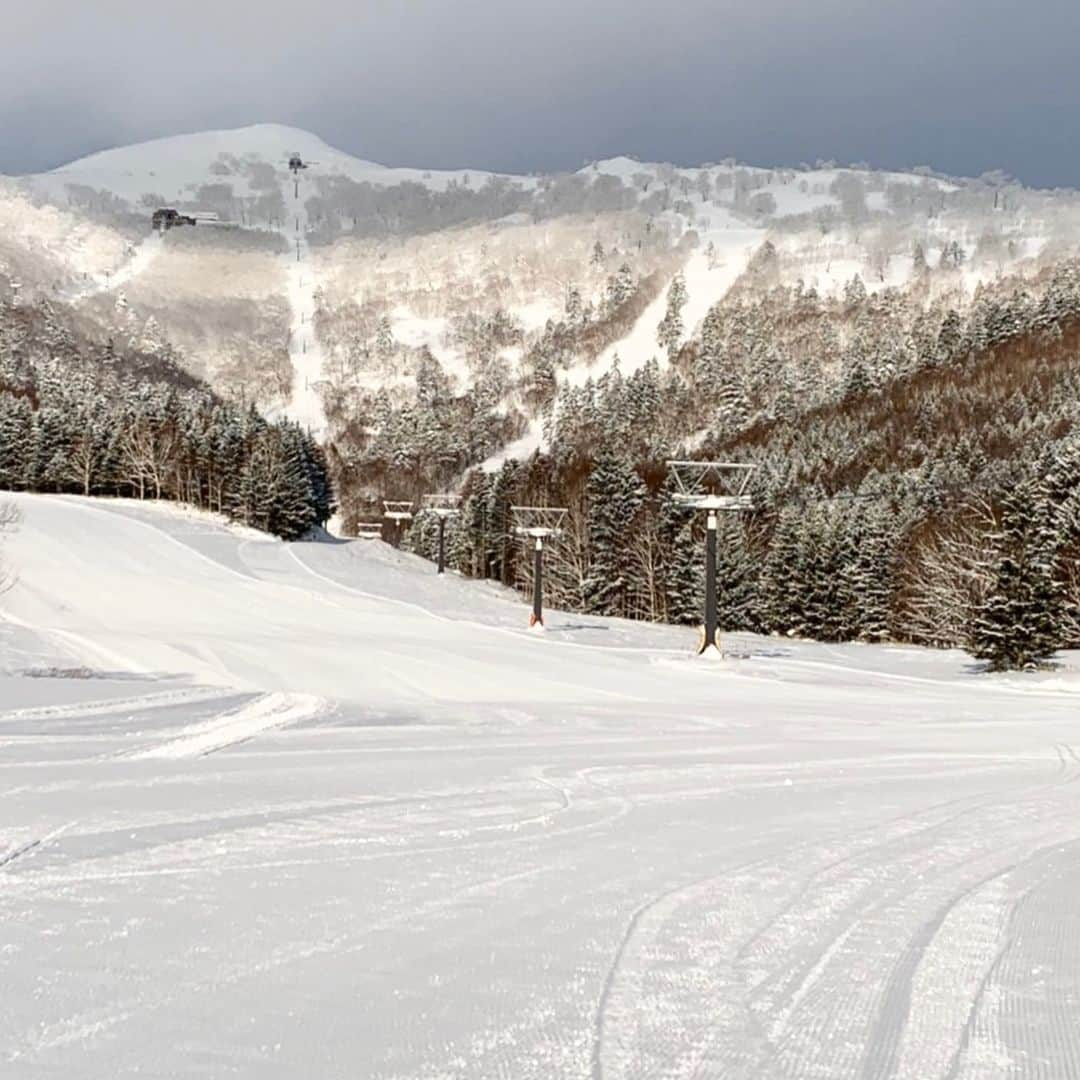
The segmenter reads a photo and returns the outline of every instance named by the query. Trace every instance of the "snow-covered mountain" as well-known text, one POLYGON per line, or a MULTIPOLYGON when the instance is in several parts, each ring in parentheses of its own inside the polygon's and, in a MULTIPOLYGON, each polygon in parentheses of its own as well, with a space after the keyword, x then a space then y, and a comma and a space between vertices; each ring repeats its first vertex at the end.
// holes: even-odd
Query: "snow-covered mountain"
MULTIPOLYGON (((1055 521, 1072 521, 1080 329, 1080 200, 1073 191, 1030 191, 996 174, 975 181, 859 168, 756 169, 729 161, 689 169, 617 158, 565 174, 531 178, 391 170, 349 157, 293 130, 269 126, 168 140, 95 156, 48 175, 5 184, 0 203, 0 416, 11 452, 0 458, 0 483, 40 491, 140 494, 150 487, 291 536, 328 516, 328 475, 346 528, 381 517, 384 501, 456 490, 467 506, 451 562, 465 574, 518 581, 529 569, 512 555, 511 505, 566 506, 569 538, 549 592, 577 611, 681 622, 697 618, 693 529, 671 505, 667 461, 697 453, 756 465, 753 532, 726 540, 738 625, 827 638, 970 645, 977 612, 967 580, 989 589, 984 552, 998 542, 994 515, 962 498, 1020 491, 1015 521, 1029 521, 1043 503, 1055 521), (167 196, 149 183, 167 179, 171 205, 197 223, 153 234, 150 217, 167 196), (809 514, 792 504, 808 497, 828 505, 809 514)), ((1080 616, 1042 639, 1042 646, 1080 642, 1080 616)), ((420 514, 410 543, 419 551, 430 537, 420 514)), ((1074 540, 1064 527, 1058 545, 1068 566, 1074 540)), ((1062 593, 1080 597, 1080 581, 1062 574, 1062 593)))
MULTIPOLYGON (((43 174, 29 178, 32 187, 58 199, 66 199, 69 187, 76 185, 110 193, 136 207, 144 204, 147 195, 160 195, 164 201, 187 199, 203 185, 227 182, 243 195, 259 194, 262 167, 269 166, 282 173, 287 172, 290 155, 298 153, 305 162, 313 162, 322 173, 389 186, 407 181, 420 182, 438 189, 469 174, 462 171, 435 171, 388 167, 343 153, 306 130, 267 122, 242 128, 176 135, 95 153, 43 174)), ((473 172, 473 178, 483 179, 490 174, 473 172)))
POLYGON ((308 132, 274 123, 181 135, 96 153, 52 171, 3 184, 0 201, 0 273, 19 282, 23 293, 72 302, 110 333, 162 334, 181 349, 193 370, 227 393, 257 400, 270 413, 284 410, 319 432, 370 410, 363 402, 382 391, 398 403, 413 393, 420 356, 434 359, 456 393, 483 383, 510 421, 495 433, 491 463, 544 444, 543 416, 554 398, 616 366, 627 376, 654 359, 661 368, 699 334, 708 311, 745 293, 749 281, 837 298, 856 278, 865 293, 912 290, 962 309, 984 287, 1013 275, 1031 279, 1073 249, 1080 230, 1080 199, 1072 192, 1031 192, 999 175, 970 180, 851 167, 754 168, 729 160, 688 169, 619 157, 590 164, 571 174, 531 177, 386 167, 342 152, 308 132), (216 212, 220 224, 151 236, 150 215, 161 206, 216 212), (527 402, 537 362, 552 367, 542 405, 527 402), (657 337, 676 281, 680 307, 661 348, 657 337), (543 337, 553 324, 566 329, 552 357, 543 337), (768 273, 754 277, 755 256, 767 250, 768 273), (308 167, 289 171, 295 153, 308 167))

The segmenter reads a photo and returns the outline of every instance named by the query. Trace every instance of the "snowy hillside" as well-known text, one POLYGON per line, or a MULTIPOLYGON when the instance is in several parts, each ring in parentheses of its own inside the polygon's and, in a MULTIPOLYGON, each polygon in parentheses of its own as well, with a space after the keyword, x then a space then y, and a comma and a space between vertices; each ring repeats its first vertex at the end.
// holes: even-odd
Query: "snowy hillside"
POLYGON ((953 1078, 1074 1076, 1080 1048, 1073 1006, 1080 970, 1077 857, 1080 851, 1079 654, 1054 675, 978 677, 963 654, 881 646, 824 646, 744 635, 729 636, 730 660, 694 661, 692 631, 552 613, 546 635, 525 630, 526 605, 511 592, 434 574, 432 565, 374 542, 285 544, 167 508, 18 495, 23 524, 4 549, 20 580, 0 601, 0 925, 0 1060, 5 1078, 235 1075, 243 1080, 314 1075, 384 1080, 778 1076, 953 1078))
MULTIPOLYGON (((958 236, 969 257, 984 240, 987 227, 1000 234, 999 255, 964 270, 963 285, 969 297, 978 285, 1034 259, 1052 234, 1059 244, 1075 233, 1080 214, 1076 200, 1047 198, 1013 187, 853 168, 760 169, 732 162, 689 168, 617 158, 596 162, 567 177, 496 177, 488 172, 389 168, 339 151, 309 132, 273 123, 244 128, 179 135, 101 152, 21 182, 27 191, 64 209, 33 209, 12 191, 0 211, 19 223, 4 242, 49 261, 32 284, 59 281, 59 296, 78 299, 103 291, 132 290, 155 253, 141 247, 130 230, 160 204, 217 211, 223 221, 247 230, 280 232, 291 250, 299 226, 316 241, 342 237, 319 251, 320 266, 339 290, 337 302, 370 303, 372 278, 397 246, 382 239, 360 255, 349 248, 349 221, 356 227, 358 192, 401 192, 393 216, 409 216, 410 185, 441 199, 467 199, 473 219, 516 209, 488 228, 518 227, 535 243, 535 219, 580 221, 596 238, 612 230, 606 223, 613 212, 636 214, 637 223, 622 220, 612 249, 643 274, 656 264, 640 249, 644 238, 655 251, 689 236, 700 252, 664 266, 668 282, 681 267, 689 292, 683 334, 691 338, 709 307, 722 300, 757 246, 770 236, 780 251, 779 281, 802 282, 824 294, 837 293, 857 274, 870 290, 905 286, 911 278, 911 244, 920 242, 927 251, 958 236), (287 162, 294 152, 310 165, 294 185, 287 162), (295 193, 303 207, 299 216, 289 207, 295 193), (710 249, 708 273, 701 253, 710 249), (985 210, 1001 210, 996 222, 985 210)), ((388 296, 391 333, 405 350, 428 345, 450 371, 463 372, 467 358, 446 341, 444 320, 452 309, 453 274, 439 266, 440 217, 425 227, 398 222, 407 237, 428 234, 435 245, 413 238, 413 267, 426 266, 426 303, 442 295, 437 312, 413 311, 407 297, 388 296)), ((589 287, 586 270, 575 271, 543 266, 532 282, 517 280, 506 307, 529 334, 562 311, 567 287, 577 279, 587 301, 599 300, 599 284, 589 287)), ((623 371, 631 372, 661 353, 654 336, 663 301, 659 296, 627 334, 566 374, 570 384, 605 370, 617 353, 623 371)), ((295 327, 287 347, 299 373, 295 392, 310 399, 322 368, 312 371, 295 327)), ((474 275, 490 242, 479 234, 453 242, 465 273, 474 275)), ((278 294, 299 326, 295 285, 282 282, 278 294)), ((201 372, 220 366, 204 347, 197 365, 201 372)), ((309 400, 300 409, 306 422, 316 419, 309 400)), ((491 269, 517 279, 512 264, 491 269)), ((373 372, 366 383, 383 381, 387 373, 373 372)), ((149 304, 157 320, 163 322, 160 305, 149 304)), ((215 298, 229 286, 213 284, 215 298)), ((389 221, 381 208, 372 220, 389 221)))
POLYGON ((85 218, 76 211, 34 202, 14 184, 0 181, 0 275, 18 281, 29 295, 40 294, 47 295, 60 289, 82 288, 98 277, 102 280, 130 260, 133 240, 114 227, 85 218))
MULTIPOLYGON (((96 153, 46 173, 28 178, 33 188, 62 198, 71 184, 108 192, 136 206, 148 195, 161 195, 165 202, 188 199, 204 185, 225 182, 236 185, 241 194, 258 194, 266 166, 285 173, 292 152, 316 164, 321 171, 373 183, 391 185, 405 181, 422 182, 438 189, 467 174, 463 171, 435 171, 389 168, 339 151, 308 131, 288 126, 269 123, 234 129, 178 135, 96 153)), ((490 174, 473 172, 480 181, 490 174)))
POLYGON ((596 399, 637 378, 634 394, 675 404, 675 416, 638 433, 655 456, 700 447, 799 409, 821 408, 860 388, 879 388, 968 341, 955 327, 969 320, 984 340, 987 304, 1023 308, 1080 249, 1080 198, 1072 191, 1029 191, 1000 174, 964 179, 824 164, 763 169, 729 160, 688 168, 615 157, 558 175, 523 177, 385 167, 339 151, 308 132, 271 123, 246 128, 181 135, 99 153, 42 175, 4 183, 0 210, 0 289, 25 303, 69 303, 103 340, 174 349, 179 362, 243 409, 253 401, 268 418, 292 418, 335 449, 338 488, 351 523, 383 498, 460 485, 467 471, 543 451, 595 445, 596 399), (185 213, 217 214, 217 221, 150 235, 153 209, 173 205, 185 213), (307 168, 289 170, 293 153, 307 168))

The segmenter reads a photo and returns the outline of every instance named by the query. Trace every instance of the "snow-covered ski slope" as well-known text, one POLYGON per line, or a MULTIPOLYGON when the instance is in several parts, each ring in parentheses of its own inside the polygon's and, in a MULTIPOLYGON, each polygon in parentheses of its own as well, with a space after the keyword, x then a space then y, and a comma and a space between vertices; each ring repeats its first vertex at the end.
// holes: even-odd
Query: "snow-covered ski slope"
POLYGON ((75 303, 97 293, 113 290, 119 290, 142 273, 158 259, 164 248, 164 234, 155 231, 138 244, 130 247, 125 253, 125 260, 115 271, 87 274, 59 293, 59 299, 75 303))
MULTIPOLYGON (((559 374, 564 385, 580 385, 609 371, 616 358, 624 374, 666 356, 656 337, 676 271, 686 278, 683 341, 693 338, 709 308, 727 298, 767 239, 778 252, 770 283, 805 287, 836 297, 857 274, 870 292, 913 287, 916 244, 937 264, 944 243, 957 243, 966 258, 960 271, 932 274, 930 289, 953 307, 971 302, 980 287, 1013 274, 1034 277, 1057 252, 1075 248, 1080 230, 1080 203, 1073 193, 994 189, 980 181, 845 167, 758 168, 729 160, 689 168, 617 157, 588 164, 572 176, 501 176, 523 201, 513 214, 480 197, 476 219, 444 227, 420 214, 415 184, 443 193, 453 184, 478 196, 494 174, 481 170, 434 170, 388 167, 337 149, 307 130, 266 122, 236 129, 181 134, 96 153, 44 174, 0 182, 0 267, 0 274, 18 278, 23 299, 82 299, 131 284, 115 311, 103 301, 86 305, 105 333, 122 332, 152 313, 158 327, 220 391, 233 392, 235 363, 220 340, 231 332, 229 301, 247 299, 242 283, 258 266, 277 279, 281 257, 249 233, 278 228, 293 251, 300 218, 301 266, 290 257, 288 280, 275 283, 274 298, 288 301, 292 315, 287 325, 269 304, 259 330, 279 348, 287 335, 294 391, 285 401, 280 382, 261 373, 258 393, 269 415, 290 415, 318 434, 326 434, 320 382, 333 380, 346 395, 384 391, 403 400, 413 389, 417 351, 427 347, 461 392, 476 378, 468 344, 454 328, 458 317, 506 315, 523 331, 522 343, 501 350, 513 384, 523 373, 520 365, 548 319, 561 319, 570 284, 580 288, 585 303, 600 303, 608 279, 624 261, 642 279, 659 270, 656 295, 633 324, 600 351, 585 351, 559 374), (190 210, 215 208, 224 215, 218 243, 171 244, 151 239, 132 252, 140 216, 148 229, 153 208, 173 204, 190 210), (335 177, 396 191, 405 215, 383 236, 355 219, 335 177), (186 306, 191 293, 219 323, 206 338, 191 333, 186 306), (597 191, 593 209, 573 199, 557 214, 559 187, 597 191), (373 357, 379 317, 389 320, 391 358, 373 357), (295 152, 306 163, 297 200, 288 161, 295 152), (321 348, 307 321, 319 285, 321 348), (594 243, 601 242, 607 262, 590 263, 594 243), (366 314, 346 330, 354 305, 366 314), (575 232, 588 243, 572 257, 575 232), (611 178, 618 178, 619 199, 610 198, 611 178), (285 211, 277 207, 277 188, 285 195, 285 211), (645 234, 664 241, 642 247, 645 234)), ((530 415, 521 438, 493 452, 483 467, 496 469, 507 457, 545 448, 541 419, 530 415)), ((512 388, 501 403, 509 411, 523 404, 512 388)))
POLYGON ((326 420, 319 389, 323 374, 323 352, 314 328, 315 294, 317 285, 308 239, 307 185, 298 175, 283 181, 282 192, 286 213, 281 229, 287 248, 284 258, 288 267, 288 297, 291 313, 289 352, 293 370, 292 396, 283 411, 321 440, 325 433, 326 420))
MULTIPOLYGON (((148 195, 158 195, 167 201, 186 198, 201 185, 227 181, 235 186, 238 194, 253 194, 261 190, 246 167, 260 162, 284 171, 293 152, 317 166, 318 174, 343 176, 355 181, 388 186, 409 182, 444 191, 451 182, 479 186, 493 176, 503 176, 526 188, 535 188, 538 177, 498 173, 480 169, 429 169, 387 166, 338 150, 310 131, 278 123, 259 123, 237 128, 177 134, 97 152, 47 172, 26 177, 35 190, 63 200, 70 185, 107 192, 134 205, 148 195)), ((702 176, 723 178, 730 189, 735 173, 755 178, 755 192, 771 196, 775 206, 765 211, 765 217, 789 217, 840 205, 832 187, 838 176, 867 170, 831 167, 790 169, 753 167, 729 162, 691 167, 616 157, 591 163, 577 171, 589 179, 599 176, 617 177, 628 186, 675 183, 691 202, 697 201, 696 186, 702 176)), ((920 183, 947 193, 956 189, 956 183, 916 173, 877 173, 884 182, 920 183)), ((879 194, 877 209, 887 209, 883 195, 879 194)))
POLYGON ((481 171, 394 168, 361 159, 330 146, 319 137, 302 129, 274 123, 262 123, 234 129, 205 131, 170 136, 102 151, 30 178, 34 188, 60 198, 71 183, 106 191, 134 204, 147 194, 159 194, 166 202, 189 197, 199 186, 227 179, 243 194, 254 193, 243 167, 254 161, 285 171, 292 152, 318 165, 320 172, 345 176, 360 182, 391 185, 411 181, 443 190, 453 179, 461 180, 467 175, 481 183, 492 174, 481 171), (222 166, 234 168, 224 173, 222 166))
POLYGON ((457 579, 376 542, 283 544, 170 510, 19 496, 24 523, 6 552, 21 578, 0 609, 0 1075, 15 1080, 51 1075, 110 1080, 123 1076, 518 1080, 666 1078, 1073 1078, 1080 1074, 1080 908, 1080 682, 1074 670, 1027 679, 977 677, 963 656, 897 648, 840 648, 739 637, 726 664, 690 660, 691 632, 552 613, 545 636, 524 632, 525 605, 502 591, 457 579))

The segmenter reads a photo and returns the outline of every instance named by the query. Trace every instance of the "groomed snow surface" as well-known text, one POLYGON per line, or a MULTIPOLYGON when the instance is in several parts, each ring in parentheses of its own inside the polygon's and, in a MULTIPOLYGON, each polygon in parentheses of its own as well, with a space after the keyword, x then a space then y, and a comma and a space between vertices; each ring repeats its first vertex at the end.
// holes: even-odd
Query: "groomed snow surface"
POLYGON ((316 285, 307 234, 309 225, 306 201, 308 197, 306 181, 297 175, 282 182, 282 194, 286 212, 281 231, 288 249, 284 256, 288 269, 288 299, 292 316, 290 329, 289 350, 293 371, 292 395, 284 410, 286 415, 320 439, 325 433, 326 421, 320 391, 323 374, 323 353, 314 329, 314 297, 316 285))
POLYGON ((884 647, 833 647, 738 636, 726 661, 692 660, 693 632, 551 613, 544 635, 527 632, 525 601, 492 587, 463 581, 376 542, 284 544, 158 508, 17 496, 24 524, 4 549, 20 580, 0 606, 0 1075, 9 1080, 54 1076, 109 1080, 127 1076, 509 1080, 672 1078, 1076 1078, 1080 1072, 1080 681, 1073 667, 1031 678, 978 676, 963 655, 884 647))

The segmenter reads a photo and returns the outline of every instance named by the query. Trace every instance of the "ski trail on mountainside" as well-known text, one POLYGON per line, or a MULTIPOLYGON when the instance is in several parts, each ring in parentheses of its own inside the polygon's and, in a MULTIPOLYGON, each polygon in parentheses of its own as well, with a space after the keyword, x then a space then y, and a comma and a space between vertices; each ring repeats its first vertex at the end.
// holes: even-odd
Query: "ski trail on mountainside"
POLYGON ((319 389, 323 374, 323 356, 313 326, 315 281, 307 236, 308 222, 304 178, 290 175, 282 183, 282 193, 286 211, 280 231, 288 247, 287 255, 288 299, 292 315, 289 338, 289 354, 294 373, 292 395, 283 412, 319 438, 325 433, 326 421, 319 389))
POLYGON ((119 289, 129 282, 143 273, 164 251, 164 237, 162 233, 154 232, 143 240, 139 245, 130 249, 130 257, 115 272, 96 274, 74 284, 59 294, 61 300, 74 304, 100 293, 119 289))

